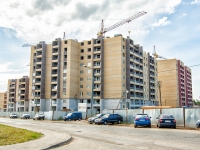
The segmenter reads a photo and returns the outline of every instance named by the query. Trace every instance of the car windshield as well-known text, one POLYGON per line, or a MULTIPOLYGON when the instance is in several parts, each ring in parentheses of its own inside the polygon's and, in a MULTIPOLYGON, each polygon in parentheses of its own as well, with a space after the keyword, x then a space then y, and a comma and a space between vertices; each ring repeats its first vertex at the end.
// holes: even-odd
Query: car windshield
POLYGON ((162 115, 161 118, 166 119, 174 119, 173 115, 162 115))
POLYGON ((101 118, 108 118, 109 116, 109 114, 105 115, 101 118))
POLYGON ((146 114, 139 114, 135 117, 138 118, 145 118, 149 116, 146 114))
POLYGON ((102 114, 98 114, 94 116, 92 117, 100 117, 101 115, 102 114))
POLYGON ((67 117, 72 115, 72 113, 68 113, 70 114, 67 114, 67 117))

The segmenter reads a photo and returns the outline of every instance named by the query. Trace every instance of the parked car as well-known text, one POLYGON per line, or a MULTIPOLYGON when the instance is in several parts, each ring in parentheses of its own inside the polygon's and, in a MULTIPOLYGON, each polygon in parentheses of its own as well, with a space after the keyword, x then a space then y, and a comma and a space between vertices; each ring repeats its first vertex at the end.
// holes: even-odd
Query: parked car
POLYGON ((88 118, 88 123, 92 124, 93 122, 94 124, 95 119, 97 119, 102 117, 106 114, 96 114, 95 116, 88 118))
POLYGON ((200 121, 199 119, 196 123, 196 127, 199 128, 200 128, 200 121))
POLYGON ((161 114, 155 119, 158 119, 157 123, 157 127, 161 128, 162 127, 171 127, 176 128, 176 121, 173 115, 167 114, 161 114))
POLYGON ((15 113, 11 113, 10 116, 10 118, 18 118, 17 114, 15 113))
POLYGON ((134 127, 136 128, 138 126, 146 126, 151 128, 151 122, 150 118, 152 118, 147 115, 149 114, 137 114, 134 120, 134 127))
POLYGON ((21 119, 30 119, 30 115, 28 114, 23 114, 21 117, 21 119))
POLYGON ((121 124, 122 120, 123 122, 123 117, 118 114, 107 114, 102 117, 98 119, 95 119, 94 123, 95 121, 95 124, 102 124, 106 125, 108 123, 112 123, 112 124, 116 123, 121 124))
POLYGON ((35 114, 35 117, 34 115, 33 120, 41 120, 42 119, 43 121, 45 117, 44 114, 35 114))
POLYGON ((79 121, 82 120, 82 112, 73 112, 68 114, 66 114, 68 115, 63 117, 64 121, 71 120, 76 120, 74 121, 79 120, 79 121))

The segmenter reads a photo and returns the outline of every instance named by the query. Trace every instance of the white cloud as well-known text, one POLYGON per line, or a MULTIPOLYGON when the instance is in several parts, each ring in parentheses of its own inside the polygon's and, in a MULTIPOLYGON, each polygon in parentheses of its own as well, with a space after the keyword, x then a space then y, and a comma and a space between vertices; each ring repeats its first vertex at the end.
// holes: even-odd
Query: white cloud
POLYGON ((187 16, 186 12, 185 14, 184 12, 182 15, 181 14, 179 18, 181 18, 187 16))
POLYGON ((165 26, 171 24, 171 21, 169 21, 168 22, 167 17, 163 17, 163 18, 159 20, 159 21, 154 23, 153 25, 152 23, 152 27, 165 26))
POLYGON ((200 2, 199 0, 194 0, 194 1, 190 3, 192 4, 199 4, 200 2))

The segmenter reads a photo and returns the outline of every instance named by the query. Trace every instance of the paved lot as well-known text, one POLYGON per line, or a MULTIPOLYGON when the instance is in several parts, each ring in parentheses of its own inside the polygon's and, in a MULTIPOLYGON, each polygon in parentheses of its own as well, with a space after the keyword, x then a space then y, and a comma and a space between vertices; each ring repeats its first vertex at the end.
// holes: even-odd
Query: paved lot
MULTIPOLYGON (((194 150, 199 149, 200 143, 200 130, 186 130, 174 129, 160 128, 162 129, 154 128, 136 128, 123 126, 113 125, 91 125, 84 121, 70 121, 66 122, 62 121, 53 121, 55 122, 41 120, 41 121, 26 120, 14 119, 4 119, 0 118, 0 123, 3 122, 11 125, 25 127, 29 126, 31 128, 36 128, 54 131, 58 133, 63 133, 67 134, 68 133, 72 136, 73 140, 66 145, 57 148, 55 149, 62 150, 66 149, 75 150, 91 150, 95 149, 100 150, 122 150, 120 149, 129 150, 139 150, 143 149, 147 150, 152 149, 152 150, 156 149, 161 150, 194 150)), ((52 134, 52 141, 55 140, 52 134)))

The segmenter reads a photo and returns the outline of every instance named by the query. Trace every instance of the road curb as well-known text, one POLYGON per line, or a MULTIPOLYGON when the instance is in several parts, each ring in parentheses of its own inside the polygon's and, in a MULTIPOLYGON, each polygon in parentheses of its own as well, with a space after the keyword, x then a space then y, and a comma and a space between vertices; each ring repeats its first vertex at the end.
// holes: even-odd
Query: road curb
POLYGON ((48 150, 62 146, 67 144, 71 142, 72 141, 72 137, 70 135, 70 138, 68 140, 55 144, 41 150, 48 150))

